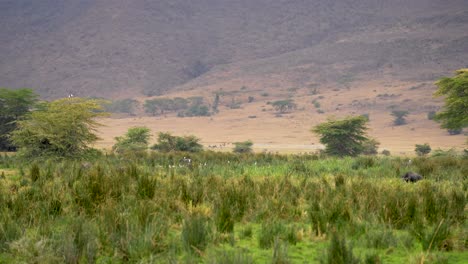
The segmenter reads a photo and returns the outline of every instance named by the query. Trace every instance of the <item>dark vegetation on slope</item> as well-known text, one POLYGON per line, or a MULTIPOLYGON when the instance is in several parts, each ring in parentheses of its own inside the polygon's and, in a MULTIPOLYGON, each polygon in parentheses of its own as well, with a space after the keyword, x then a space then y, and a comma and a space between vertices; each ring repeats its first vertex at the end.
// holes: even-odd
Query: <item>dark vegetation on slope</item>
POLYGON ((363 74, 368 77, 385 72, 399 79, 432 80, 455 69, 466 66, 468 41, 467 24, 468 6, 464 0, 443 1, 439 0, 389 1, 362 0, 318 1, 231 0, 175 1, 124 0, 102 1, 46 0, 42 1, 24 0, 2 0, 0 4, 0 40, 0 84, 5 87, 32 87, 43 96, 51 98, 64 97, 71 93, 81 96, 101 96, 110 97, 161 94, 182 84, 194 87, 205 83, 246 76, 257 77, 273 73, 292 73, 291 81, 300 87, 311 78, 322 83, 340 81, 341 76, 363 74), (222 72, 224 77, 212 76, 216 72, 222 72), (297 66, 303 66, 300 71, 294 70, 297 66))

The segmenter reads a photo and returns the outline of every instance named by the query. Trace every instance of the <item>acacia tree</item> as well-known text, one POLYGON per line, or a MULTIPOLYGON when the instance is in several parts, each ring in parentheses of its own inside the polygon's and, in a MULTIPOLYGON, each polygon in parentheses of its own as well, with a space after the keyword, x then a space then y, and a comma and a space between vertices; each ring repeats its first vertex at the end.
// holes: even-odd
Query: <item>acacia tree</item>
POLYGON ((24 116, 32 109, 37 105, 37 99, 38 95, 34 93, 31 89, 23 89, 15 90, 3 88, 0 88, 0 151, 5 150, 15 150, 15 146, 12 144, 8 138, 8 134, 15 130, 16 126, 16 121, 20 120, 24 116))
POLYGON ((113 151, 117 153, 122 154, 128 152, 142 152, 148 149, 149 140, 151 136, 150 133, 150 129, 146 127, 132 127, 134 128, 129 128, 127 132, 124 136, 115 138, 117 142, 113 147, 113 151))
POLYGON ((160 132, 158 135, 158 143, 153 145, 150 149, 157 150, 163 152, 179 151, 188 152, 199 152, 203 150, 203 146, 199 143, 200 139, 194 136, 184 136, 182 137, 178 136, 174 136, 169 133, 160 132))
POLYGON ((452 78, 448 77, 441 78, 436 84, 438 88, 434 95, 437 96, 445 96, 445 104, 442 110, 435 115, 435 120, 441 123, 442 128, 450 129, 454 130, 468 127, 468 69, 461 69, 456 71, 456 75, 452 78))
POLYGON ((328 122, 322 123, 314 127, 312 131, 320 136, 320 142, 326 146, 325 153, 336 156, 355 156, 364 152, 364 144, 370 140, 366 137, 367 123, 368 122, 366 118, 362 116, 358 116, 356 117, 349 117, 342 120, 333 120, 329 119, 328 122))
POLYGON ((46 103, 42 109, 33 112, 24 120, 18 121, 18 129, 12 132, 11 139, 15 145, 19 147, 20 153, 24 158, 79 158, 84 157, 90 148, 90 144, 99 139, 95 133, 99 124, 94 118, 105 115, 102 111, 102 104, 97 100, 91 100, 79 98, 66 98, 46 103))

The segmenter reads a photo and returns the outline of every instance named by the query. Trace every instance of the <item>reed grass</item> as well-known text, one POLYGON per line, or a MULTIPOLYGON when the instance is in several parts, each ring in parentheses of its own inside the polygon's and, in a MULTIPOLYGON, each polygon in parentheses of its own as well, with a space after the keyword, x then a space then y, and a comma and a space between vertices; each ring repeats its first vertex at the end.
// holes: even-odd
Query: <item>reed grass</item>
POLYGON ((24 262, 29 263, 123 263, 152 262, 174 263, 189 262, 230 263, 241 260, 247 263, 270 260, 275 263, 295 263, 297 256, 289 254, 305 243, 329 245, 324 262, 343 258, 353 262, 360 257, 364 263, 378 263, 386 258, 382 251, 393 249, 404 253, 408 262, 426 257, 435 261, 447 259, 438 252, 450 255, 465 254, 468 247, 466 227, 468 182, 465 173, 468 169, 468 159, 456 156, 418 157, 410 165, 405 159, 396 157, 363 157, 338 159, 314 155, 238 154, 206 152, 197 154, 177 153, 152 153, 124 159, 115 155, 104 156, 94 161, 45 161, 41 163, 24 164, 10 156, 0 156, 0 168, 7 170, 0 183, 0 263, 24 262), (404 182, 399 176, 408 170, 423 173, 424 180, 413 184, 404 182), (238 248, 238 244, 249 244, 253 249, 250 253, 238 248), (193 162, 191 166, 178 162, 189 155, 193 162), (360 241, 352 244, 357 252, 365 252, 357 257, 348 241, 360 241))

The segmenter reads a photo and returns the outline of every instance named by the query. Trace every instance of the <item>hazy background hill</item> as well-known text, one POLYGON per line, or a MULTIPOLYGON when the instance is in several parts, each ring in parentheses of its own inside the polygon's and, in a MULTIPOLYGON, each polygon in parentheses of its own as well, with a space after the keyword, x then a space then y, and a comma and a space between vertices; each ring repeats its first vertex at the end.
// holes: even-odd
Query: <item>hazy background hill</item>
POLYGON ((398 80, 429 81, 468 64, 468 2, 464 0, 279 0, 173 0, 169 1, 137 0, 0 0, 0 87, 31 87, 47 98, 63 97, 70 93, 85 96, 120 97, 163 94, 167 91, 221 85, 230 80, 242 80, 260 83, 271 78, 285 81, 286 85, 300 87, 313 83, 342 85, 357 79, 363 81, 388 76, 398 80))

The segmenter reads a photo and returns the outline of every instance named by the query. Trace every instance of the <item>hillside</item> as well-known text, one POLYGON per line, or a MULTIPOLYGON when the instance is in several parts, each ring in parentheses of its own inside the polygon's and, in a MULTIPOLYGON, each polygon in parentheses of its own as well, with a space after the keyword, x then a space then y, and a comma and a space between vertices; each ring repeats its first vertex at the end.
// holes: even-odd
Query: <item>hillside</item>
POLYGON ((4 87, 31 87, 47 98, 63 97, 70 93, 82 96, 125 97, 162 94, 183 89, 204 89, 208 86, 218 86, 241 82, 245 85, 252 83, 270 87, 302 87, 313 83, 338 85, 358 79, 363 81, 387 77, 409 81, 430 81, 455 69, 467 66, 468 56, 468 4, 463 0, 418 0, 408 1, 342 0, 338 1, 216 0, 186 1, 114 0, 1 0, 0 5, 0 40, 0 84, 4 87))

